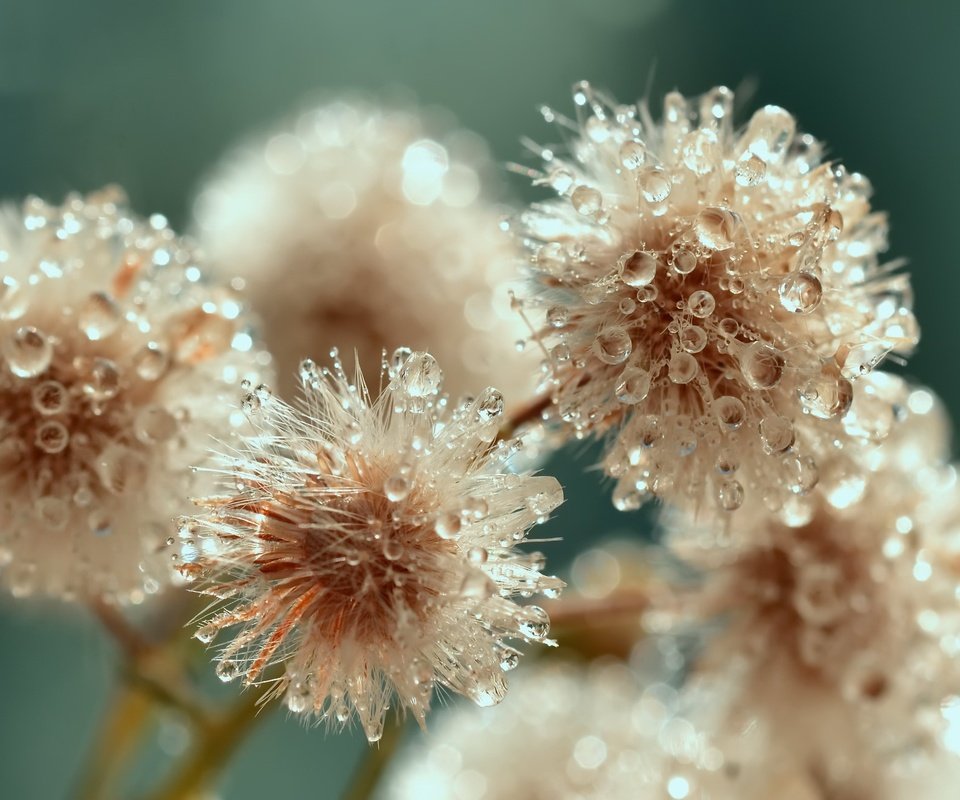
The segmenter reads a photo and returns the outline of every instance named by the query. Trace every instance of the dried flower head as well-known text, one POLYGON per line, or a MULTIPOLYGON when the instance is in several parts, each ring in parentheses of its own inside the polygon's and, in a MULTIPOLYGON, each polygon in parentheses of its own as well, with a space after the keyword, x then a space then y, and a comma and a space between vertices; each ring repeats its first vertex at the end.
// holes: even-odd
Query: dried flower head
MULTIPOLYGON (((960 696, 960 679, 955 664, 960 651, 960 576, 956 569, 956 546, 960 533, 960 504, 956 469, 943 463, 946 424, 942 410, 929 392, 887 377, 902 388, 902 420, 881 447, 863 454, 861 470, 835 473, 830 462, 825 467, 830 476, 810 497, 816 501, 789 526, 758 509, 745 510, 727 545, 717 542, 717 530, 673 530, 666 544, 702 573, 702 583, 677 590, 676 600, 683 619, 704 625, 727 619, 702 654, 698 668, 702 673, 725 672, 738 663, 745 674, 736 707, 772 720, 779 737, 787 736, 837 793, 877 784, 876 792, 852 796, 887 797, 878 789, 922 750, 926 757, 942 748, 947 722, 940 710, 960 696)), ((658 630, 669 623, 669 616, 651 615, 658 630)))
POLYGON ((541 607, 513 602, 538 592, 554 597, 563 583, 541 574, 543 556, 514 551, 529 530, 563 500, 556 479, 509 473, 507 463, 520 444, 496 440, 504 399, 494 388, 454 405, 441 393, 441 371, 431 354, 397 351, 385 387, 374 402, 360 376, 350 383, 335 355, 333 372, 305 361, 301 368, 304 397, 303 410, 295 410, 260 387, 243 401, 258 435, 226 467, 226 495, 198 501, 208 512, 181 527, 185 576, 208 578, 199 590, 227 602, 203 624, 196 636, 210 642, 221 630, 239 625, 242 629, 219 653, 217 671, 222 679, 255 683, 271 663, 284 660, 286 670, 271 694, 283 694, 290 710, 344 724, 355 714, 371 742, 379 738, 392 696, 422 724, 435 683, 466 696, 481 706, 498 702, 507 690, 503 672, 516 665, 519 653, 507 640, 545 641, 549 620, 541 607))
POLYGON ((96 595, 118 600, 139 600, 170 579, 169 554, 160 555, 171 519, 185 512, 194 477, 189 465, 201 461, 211 435, 226 437, 232 426, 216 406, 245 377, 256 376, 260 366, 238 297, 226 287, 206 285, 189 245, 176 237, 159 214, 144 222, 129 213, 118 190, 106 190, 90 197, 70 196, 59 208, 30 197, 21 209, 7 208, 0 224, 0 496, 2 580, 17 597, 35 593, 66 598, 96 595))
POLYGON ((516 353, 516 343, 525 334, 520 320, 510 310, 505 281, 513 276, 517 253, 512 239, 500 229, 500 212, 481 192, 481 181, 492 168, 486 148, 476 136, 459 130, 435 137, 427 131, 434 126, 416 113, 339 102, 304 113, 292 126, 228 158, 199 195, 196 206, 202 244, 221 270, 245 279, 254 307, 263 318, 265 340, 278 363, 279 394, 291 401, 297 394, 296 371, 301 357, 323 355, 335 344, 345 353, 356 351, 368 375, 379 367, 381 350, 404 345, 433 352, 444 366, 450 394, 474 393, 493 380, 509 399, 531 392, 536 382, 536 358, 516 353))
POLYGON ((530 174, 559 195, 523 213, 519 226, 530 252, 536 291, 529 305, 546 309, 546 324, 533 335, 544 346, 556 414, 577 437, 612 432, 615 438, 603 466, 618 481, 613 500, 620 509, 635 508, 652 495, 688 504, 711 500, 726 511, 738 508, 749 491, 775 504, 809 490, 816 479, 816 465, 835 440, 851 437, 841 423, 853 399, 852 381, 875 366, 888 352, 907 353, 918 340, 908 277, 877 261, 887 242, 884 216, 870 211, 868 180, 834 163, 821 163, 822 145, 810 135, 797 133, 792 115, 773 105, 759 110, 741 131, 732 126, 733 93, 722 86, 693 101, 673 92, 666 96, 662 121, 655 121, 646 107, 613 105, 583 82, 573 89, 580 122, 574 123, 545 108, 544 116, 573 130, 567 158, 553 148, 538 148, 545 170, 530 174))

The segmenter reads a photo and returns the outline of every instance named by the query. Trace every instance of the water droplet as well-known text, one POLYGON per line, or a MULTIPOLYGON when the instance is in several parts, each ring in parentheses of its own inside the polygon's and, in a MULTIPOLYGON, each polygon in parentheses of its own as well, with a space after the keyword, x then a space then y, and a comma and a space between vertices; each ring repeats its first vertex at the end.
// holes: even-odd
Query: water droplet
POLYGON ((791 421, 781 416, 772 415, 762 419, 759 425, 759 432, 764 450, 769 454, 784 452, 792 446, 795 440, 795 433, 791 421))
POLYGON ((501 652, 500 668, 505 672, 511 671, 519 665, 520 653, 512 648, 503 648, 501 652))
POLYGON ((202 643, 209 644, 216 636, 219 630, 215 624, 209 623, 202 626, 195 632, 194 637, 195 638, 202 643))
POLYGON ((469 687, 467 691, 469 697, 478 707, 491 707, 501 702, 506 695, 507 689, 507 685, 501 674, 497 674, 489 677, 489 682, 474 685, 469 687))
POLYGON ((393 502, 397 502, 401 501, 407 497, 411 488, 411 483, 404 475, 398 474, 394 474, 385 480, 384 485, 384 492, 387 499, 393 502))
POLYGON ((546 611, 540 607, 535 605, 526 606, 518 613, 517 618, 520 633, 529 639, 536 640, 542 640, 549 634, 549 617, 546 611))
POLYGON ((574 189, 571 195, 571 202, 575 210, 579 213, 585 215, 593 215, 600 211, 603 199, 601 193, 597 190, 591 187, 581 185, 574 189))
POLYGON ((631 315, 636 309, 636 302, 632 298, 626 297, 621 299, 618 305, 618 309, 622 315, 627 316, 631 315))
POLYGON ((80 329, 91 341, 101 340, 112 334, 120 324, 122 312, 111 296, 103 292, 97 292, 90 295, 78 311, 77 321, 80 329))
POLYGON ((97 357, 90 362, 77 362, 78 371, 85 372, 83 387, 84 392, 97 401, 107 400, 117 395, 120 388, 120 372, 115 363, 109 359, 97 357))
POLYGON ((651 383, 651 376, 646 370, 636 367, 628 367, 622 373, 614 391, 619 402, 628 405, 635 405, 645 399, 649 391, 651 383))
POLYGON ((720 162, 720 153, 719 142, 716 132, 708 128, 702 128, 693 131, 685 136, 681 148, 682 159, 685 166, 695 174, 701 176, 706 175, 713 171, 720 162))
POLYGON ((50 420, 43 423, 37 427, 35 435, 35 443, 37 447, 47 453, 52 454, 60 453, 65 450, 69 443, 70 436, 65 426, 54 420, 50 420))
POLYGON ((714 296, 709 291, 703 290, 697 290, 691 294, 686 305, 692 315, 702 319, 710 316, 715 311, 716 303, 714 296))
POLYGON ((689 353, 699 353, 704 349, 707 343, 707 333, 703 328, 697 325, 687 325, 681 331, 679 337, 679 342, 683 350, 689 353))
POLYGON ((479 546, 471 548, 468 552, 468 561, 475 566, 479 566, 487 562, 489 555, 488 551, 484 548, 479 546))
POLYGON ((177 423, 174 417, 164 407, 157 405, 147 405, 138 412, 134 422, 134 427, 137 438, 146 444, 155 444, 169 440, 177 431, 177 423))
POLYGON ((808 456, 789 457, 783 462, 786 470, 786 484, 790 491, 799 495, 806 494, 815 487, 819 480, 819 470, 815 461, 808 456))
POLYGON ((654 204, 659 204, 664 202, 669 196, 672 189, 672 185, 669 176, 662 168, 656 167, 646 170, 641 176, 639 182, 644 199, 649 203, 654 204))
POLYGON ((477 521, 484 519, 489 514, 489 506, 486 500, 481 497, 468 497, 464 502, 463 514, 465 518, 477 521))
POLYGON ((4 339, 0 351, 7 361, 10 371, 18 377, 25 378, 34 377, 44 372, 50 365, 54 350, 52 342, 41 332, 33 327, 25 326, 18 329, 11 335, 4 339))
POLYGON ((621 280, 626 284, 632 287, 639 287, 648 285, 655 277, 657 268, 657 259, 655 255, 649 252, 639 250, 623 256, 618 263, 618 270, 621 280))
POLYGON ((731 479, 723 482, 719 485, 717 492, 717 498, 720 505, 724 510, 731 511, 735 510, 741 507, 744 499, 744 490, 739 481, 731 479))
POLYGON ((34 387, 32 394, 34 408, 41 414, 45 416, 55 415, 64 412, 69 404, 69 395, 64 385, 56 381, 50 380, 41 383, 34 387))
POLYGON ((384 557, 389 561, 395 561, 403 555, 404 551, 403 543, 394 537, 389 537, 383 540, 382 549, 384 557))
POLYGON ((732 396, 721 396, 716 399, 714 403, 714 411, 718 419, 723 427, 729 430, 736 430, 740 428, 745 420, 747 414, 745 404, 739 399, 732 396))
POLYGON ((696 255, 692 251, 682 248, 675 251, 672 256, 671 262, 673 267, 677 274, 682 275, 688 275, 695 269, 698 263, 696 255))
POLYGON ((734 245, 740 223, 739 219, 736 214, 728 210, 716 207, 703 209, 698 215, 694 227, 697 237, 703 246, 716 251, 721 251, 729 249, 734 245))
POLYGON ((229 659, 225 659, 218 662, 215 670, 218 677, 222 682, 230 682, 234 680, 241 674, 241 670, 239 666, 235 661, 229 659))
POLYGON ((402 389, 411 397, 426 397, 435 395, 439 392, 443 377, 443 373, 436 360, 431 354, 424 352, 417 352, 410 355, 403 365, 399 372, 398 381, 402 389))
POLYGON ((460 587, 459 593, 462 598, 474 601, 482 601, 492 596, 496 590, 496 585, 486 573, 479 569, 473 569, 468 571, 463 580, 460 587))
POLYGON ((629 356, 632 351, 632 342, 628 333, 624 328, 617 326, 611 326, 600 331, 595 339, 592 350, 599 360, 609 365, 615 365, 623 363, 629 356))
POLYGON ((754 113, 741 140, 741 148, 767 161, 779 160, 782 156, 793 137, 795 132, 795 121, 789 113, 780 107, 768 105, 754 113))
POLYGON ((569 312, 564 306, 552 306, 547 310, 546 317, 548 324, 554 328, 563 328, 569 321, 569 312))
POLYGON ((830 367, 826 367, 819 376, 808 381, 801 390, 801 400, 805 408, 816 417, 823 419, 839 418, 846 414, 853 402, 853 388, 849 381, 838 374, 830 367))
POLYGON ((782 307, 791 313, 804 314, 812 312, 820 303, 822 296, 822 286, 820 281, 815 275, 805 272, 797 272, 789 274, 783 278, 779 286, 779 296, 782 307))
POLYGON ((134 368, 138 376, 143 380, 154 381, 160 378, 167 369, 169 362, 169 356, 166 350, 155 342, 148 342, 134 357, 134 368))
POLYGON ((0 282, 0 320, 15 320, 23 316, 29 304, 27 294, 16 280, 10 276, 4 276, 0 282))
POLYGON ((747 153, 738 162, 735 168, 735 179, 738 185, 745 187, 752 187, 761 183, 765 177, 767 166, 765 162, 758 156, 751 153, 747 153))
POLYGON ((683 352, 677 352, 671 357, 668 368, 668 373, 670 378, 674 383, 681 384, 687 384, 695 378, 699 371, 699 367, 695 358, 690 354, 683 352))
POLYGON ((742 373, 746 382, 751 388, 763 390, 770 389, 778 385, 782 378, 785 365, 785 359, 780 351, 760 341, 755 341, 745 348, 740 357, 740 362, 742 373))
POLYGON ((487 388, 477 402, 477 412, 479 419, 483 422, 489 422, 495 419, 501 415, 504 409, 504 400, 502 394, 494 388, 487 388))
POLYGON ((103 486, 114 494, 121 494, 134 487, 142 486, 145 469, 145 465, 135 452, 122 444, 114 443, 108 445, 99 455, 96 465, 98 475, 103 486))
POLYGON ((446 512, 439 515, 435 523, 435 528, 437 535, 444 539, 451 539, 456 537, 460 533, 462 524, 460 515, 453 512, 446 512))

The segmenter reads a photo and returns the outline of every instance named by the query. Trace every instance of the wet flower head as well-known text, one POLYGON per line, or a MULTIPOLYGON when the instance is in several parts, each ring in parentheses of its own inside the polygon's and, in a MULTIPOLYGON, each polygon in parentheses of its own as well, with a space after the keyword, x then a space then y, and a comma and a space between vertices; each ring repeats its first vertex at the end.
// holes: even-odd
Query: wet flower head
POLYGON ((541 574, 543 555, 516 552, 530 527, 544 519, 563 497, 555 479, 510 473, 507 465, 520 443, 496 440, 504 398, 493 388, 455 404, 441 393, 441 370, 431 354, 400 349, 385 371, 386 386, 373 401, 360 375, 351 382, 335 356, 332 370, 302 363, 303 405, 294 410, 261 387, 250 392, 243 403, 258 433, 235 458, 227 459, 225 495, 198 501, 208 511, 182 526, 184 571, 188 578, 204 577, 199 590, 225 601, 223 607, 204 623, 197 635, 203 642, 236 625, 240 630, 219 652, 217 670, 222 679, 255 683, 271 663, 284 661, 285 674, 271 693, 283 694, 290 710, 344 725, 356 714, 370 740, 379 739, 386 710, 394 698, 422 724, 435 684, 467 696, 482 706, 498 702, 507 690, 503 672, 516 665, 519 654, 510 641, 544 641, 549 629, 547 615, 538 605, 518 605, 514 598, 557 594, 563 583, 541 574))
POLYGON ((0 494, 2 579, 14 595, 42 594, 67 598, 96 595, 119 600, 140 600, 170 578, 169 553, 160 553, 172 518, 183 513, 195 478, 189 465, 201 462, 211 435, 227 439, 232 425, 214 408, 243 378, 258 375, 265 358, 255 349, 243 308, 231 288, 207 284, 189 243, 177 238, 160 214, 142 221, 126 211, 121 193, 111 189, 87 197, 71 196, 59 207, 31 197, 21 209, 7 208, 0 222, 0 494))
POLYGON ((891 353, 908 353, 918 338, 907 277, 877 260, 887 243, 884 215, 870 211, 870 182, 835 163, 821 161, 822 145, 810 135, 798 133, 793 116, 774 105, 758 110, 743 129, 733 127, 733 93, 722 86, 693 101, 673 92, 665 98, 662 120, 654 120, 647 108, 612 104, 583 82, 573 90, 579 121, 572 122, 545 108, 544 117, 573 130, 567 156, 554 148, 537 148, 545 167, 532 176, 559 196, 534 206, 520 217, 519 231, 530 250, 535 289, 526 306, 544 308, 547 322, 533 337, 544 346, 556 415, 576 437, 611 432, 615 440, 606 457, 605 470, 618 481, 613 500, 622 509, 635 508, 652 495, 733 510, 754 490, 775 507, 817 483, 817 463, 834 441, 855 436, 842 423, 854 397, 853 382, 891 353))
POLYGON ((426 111, 380 108, 364 102, 333 102, 305 112, 292 123, 228 157, 199 193, 196 204, 200 240, 211 258, 225 273, 245 279, 254 307, 264 320, 264 337, 278 364, 278 394, 289 402, 297 395, 296 369, 303 356, 319 357, 336 344, 346 354, 358 351, 361 365, 370 374, 379 367, 381 351, 403 344, 432 352, 444 365, 447 392, 473 392, 493 381, 509 399, 530 392, 536 383, 536 356, 516 353, 516 342, 525 335, 521 321, 511 312, 505 282, 513 277, 517 250, 511 238, 500 229, 501 210, 492 202, 487 181, 494 169, 487 148, 477 136, 435 120, 426 111))

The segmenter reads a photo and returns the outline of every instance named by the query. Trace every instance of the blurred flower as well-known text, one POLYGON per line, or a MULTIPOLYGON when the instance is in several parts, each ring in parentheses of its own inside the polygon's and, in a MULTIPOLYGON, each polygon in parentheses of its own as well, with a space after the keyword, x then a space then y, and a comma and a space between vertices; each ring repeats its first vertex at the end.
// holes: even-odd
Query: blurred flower
POLYGON ((355 348, 367 373, 379 368, 382 349, 405 344, 434 353, 445 366, 448 392, 456 396, 477 392, 494 382, 511 402, 531 393, 537 379, 537 359, 515 352, 526 331, 510 309, 505 281, 513 275, 516 252, 512 239, 500 229, 499 211, 481 193, 481 178, 492 165, 480 139, 461 130, 432 139, 424 121, 412 112, 334 102, 302 115, 293 126, 229 157, 199 195, 195 206, 203 245, 223 273, 245 279, 255 307, 263 318, 265 340, 278 362, 279 394, 291 401, 297 390, 294 378, 301 357, 325 355, 334 344, 351 357, 355 348))
POLYGON ((886 376, 901 388, 901 420, 881 447, 862 453, 863 468, 837 471, 831 461, 824 465, 824 481, 809 497, 813 502, 788 525, 759 509, 745 510, 733 532, 685 526, 676 513, 664 544, 701 574, 701 584, 677 588, 673 601, 656 600, 648 620, 652 629, 677 631, 689 623, 719 626, 698 660, 697 672, 709 675, 741 669, 740 698, 734 703, 744 715, 769 719, 774 731, 820 775, 830 797, 894 797, 884 787, 893 779, 916 770, 918 760, 935 758, 946 742, 947 721, 940 710, 960 697, 960 675, 956 667, 960 646, 960 578, 955 567, 960 528, 960 498, 955 467, 944 465, 947 425, 942 409, 930 393, 886 376))
POLYGON ((184 512, 195 480, 189 466, 202 460, 209 436, 227 437, 232 425, 218 404, 243 377, 257 374, 265 359, 254 347, 238 297, 228 287, 206 284, 192 250, 156 214, 147 222, 130 215, 118 190, 106 190, 88 197, 70 196, 60 208, 30 197, 20 209, 6 208, 0 224, 0 495, 2 580, 16 597, 34 593, 71 599, 100 595, 108 599, 139 601, 171 577, 169 554, 161 554, 171 519, 184 512))
POLYGON ((654 121, 646 107, 614 105, 582 82, 573 91, 580 122, 572 122, 545 108, 544 117, 574 131, 567 158, 553 147, 537 148, 545 170, 529 171, 535 182, 552 188, 559 198, 534 205, 520 217, 519 232, 529 249, 535 287, 526 307, 545 309, 546 324, 532 335, 547 355, 554 413, 577 438, 612 432, 614 439, 603 466, 617 481, 613 502, 629 510, 655 495, 681 505, 707 505, 734 511, 751 492, 776 506, 816 484, 818 464, 837 443, 859 435, 842 424, 855 394, 850 382, 869 371, 890 352, 909 353, 918 336, 908 277, 877 261, 887 242, 884 216, 870 211, 868 180, 834 163, 821 163, 822 145, 810 135, 796 133, 794 118, 780 107, 765 106, 739 131, 732 126, 733 92, 720 86, 695 101, 667 94, 662 120, 654 121))
POLYGON ((304 398, 299 412, 259 387, 243 403, 258 433, 235 458, 226 458, 224 495, 199 501, 208 511, 181 528, 184 575, 208 578, 199 590, 228 602, 197 631, 199 639, 209 642, 225 627, 244 626, 219 653, 217 672, 222 679, 255 683, 271 663, 284 660, 287 671, 270 694, 284 694, 290 710, 345 725, 355 712, 371 742, 380 738, 384 716, 393 695, 422 725, 435 683, 466 696, 481 706, 497 703, 507 690, 503 672, 516 665, 519 654, 506 640, 545 641, 549 618, 540 606, 519 606, 511 597, 556 596, 563 583, 541 574, 543 555, 515 552, 527 530, 562 502, 562 491, 554 478, 511 474, 506 466, 520 442, 496 442, 504 398, 494 388, 454 406, 441 392, 441 371, 432 355, 401 349, 396 352, 386 388, 373 402, 360 375, 351 383, 336 359, 332 372, 305 361, 301 368, 304 398))

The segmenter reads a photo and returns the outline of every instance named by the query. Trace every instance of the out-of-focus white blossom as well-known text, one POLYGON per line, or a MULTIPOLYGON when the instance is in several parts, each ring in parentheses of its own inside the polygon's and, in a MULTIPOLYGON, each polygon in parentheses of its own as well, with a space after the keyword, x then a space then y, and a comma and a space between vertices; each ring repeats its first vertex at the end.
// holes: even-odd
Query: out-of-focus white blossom
POLYGON ((918 337, 908 277, 878 260, 887 243, 884 215, 870 211, 870 182, 834 162, 822 162, 823 146, 810 135, 797 133, 794 118, 782 108, 766 105, 740 130, 732 125, 733 92, 721 86, 692 101, 675 92, 666 95, 662 118, 655 121, 646 106, 616 105, 584 83, 575 85, 576 123, 545 107, 543 117, 559 124, 568 140, 561 146, 536 147, 544 168, 529 171, 535 183, 549 186, 558 197, 534 205, 521 215, 516 229, 529 250, 534 289, 524 305, 544 311, 546 322, 531 334, 547 357, 547 382, 556 404, 549 414, 576 438, 609 433, 612 440, 603 466, 617 481, 613 502, 621 509, 633 509, 654 495, 683 506, 737 509, 751 492, 775 509, 816 485, 820 463, 831 458, 838 444, 864 434, 847 422, 856 380, 890 353, 908 354, 918 337))
POLYGON ((105 190, 89 197, 71 196, 59 207, 31 197, 19 208, 6 208, 0 223, 0 559, 2 581, 16 597, 37 594, 71 599, 94 596, 139 601, 171 578, 170 554, 161 552, 175 518, 187 510, 195 479, 189 465, 202 462, 212 436, 227 438, 234 423, 219 407, 244 377, 254 377, 270 361, 254 347, 246 316, 235 292, 224 286, 207 283, 190 245, 174 235, 161 215, 144 221, 129 213, 118 190, 105 190))
POLYGON ((464 695, 483 707, 499 702, 507 690, 504 673, 516 665, 519 654, 510 641, 544 641, 548 633, 548 615, 537 605, 518 605, 516 597, 556 596, 563 582, 541 574, 543 555, 515 551, 532 525, 542 521, 563 499, 556 479, 511 473, 507 465, 521 443, 496 440, 503 410, 502 394, 489 387, 476 398, 454 403, 441 393, 441 370, 431 354, 400 349, 385 377, 389 382, 373 401, 360 375, 350 382, 336 356, 332 372, 306 360, 301 366, 304 401, 299 411, 274 398, 264 386, 251 391, 242 402, 257 432, 235 456, 225 456, 223 495, 198 501, 207 511, 181 526, 183 570, 188 579, 203 577, 199 590, 225 601, 196 634, 205 643, 233 625, 240 629, 219 651, 217 672, 224 681, 240 677, 245 684, 256 683, 270 664, 283 661, 286 672, 270 693, 284 696, 288 709, 344 726, 355 714, 371 742, 380 737, 387 707, 396 702, 422 724, 436 685, 464 695))
POLYGON ((264 321, 264 337, 278 364, 279 393, 291 401, 296 394, 295 372, 302 357, 320 357, 336 344, 346 356, 356 351, 368 375, 379 368, 381 349, 390 351, 402 344, 432 352, 444 365, 449 393, 460 396, 496 383, 511 404, 532 392, 537 380, 537 357, 516 352, 526 330, 510 309, 506 283, 515 273, 516 245, 500 228, 501 211, 488 200, 480 182, 492 168, 485 147, 476 136, 459 130, 435 137, 418 113, 336 102, 305 113, 292 125, 227 158, 200 193, 195 206, 201 242, 223 274, 240 276, 247 284, 253 305, 264 321))

